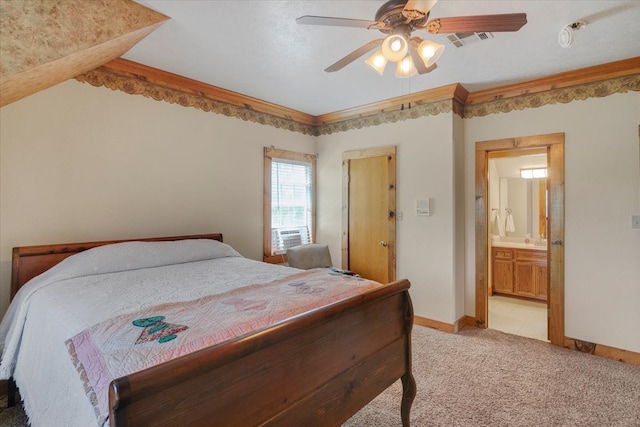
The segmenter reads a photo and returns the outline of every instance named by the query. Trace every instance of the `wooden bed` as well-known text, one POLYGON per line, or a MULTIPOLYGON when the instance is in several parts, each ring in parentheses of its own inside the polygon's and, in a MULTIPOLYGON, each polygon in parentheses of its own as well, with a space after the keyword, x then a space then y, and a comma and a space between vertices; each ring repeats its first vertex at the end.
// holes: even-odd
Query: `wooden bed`
MULTIPOLYGON (((404 427, 409 426, 410 408, 416 392, 411 363, 411 336, 413 312, 408 290, 410 285, 407 280, 401 280, 345 300, 295 316, 266 329, 225 342, 114 380, 109 389, 109 418, 111 426, 190 425, 236 425, 331 426, 343 423, 398 379, 402 381, 401 421, 404 427), (285 377, 297 379, 289 382, 282 381, 285 377)), ((19 247, 13 249, 11 297, 29 280, 69 256, 93 247, 126 241, 125 240, 19 247)), ((222 241, 221 233, 136 240, 161 241, 203 238, 222 241)))

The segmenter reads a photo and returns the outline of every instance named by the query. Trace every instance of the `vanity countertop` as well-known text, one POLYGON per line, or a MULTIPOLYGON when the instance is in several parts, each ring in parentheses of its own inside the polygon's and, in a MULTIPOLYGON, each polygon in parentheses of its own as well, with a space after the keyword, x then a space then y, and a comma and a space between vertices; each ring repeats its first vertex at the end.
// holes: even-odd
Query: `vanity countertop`
POLYGON ((547 245, 536 245, 533 243, 508 242, 501 241, 492 242, 492 247, 502 247, 513 248, 526 249, 542 251, 547 251, 547 245))

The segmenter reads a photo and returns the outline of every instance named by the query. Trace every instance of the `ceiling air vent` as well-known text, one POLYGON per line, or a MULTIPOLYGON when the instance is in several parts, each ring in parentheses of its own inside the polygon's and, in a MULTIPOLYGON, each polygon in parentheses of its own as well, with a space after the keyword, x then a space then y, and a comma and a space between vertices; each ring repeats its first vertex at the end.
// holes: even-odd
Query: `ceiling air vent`
POLYGON ((465 33, 456 33, 448 35, 447 37, 451 44, 457 47, 461 47, 477 41, 486 40, 494 37, 490 32, 467 32, 465 33))

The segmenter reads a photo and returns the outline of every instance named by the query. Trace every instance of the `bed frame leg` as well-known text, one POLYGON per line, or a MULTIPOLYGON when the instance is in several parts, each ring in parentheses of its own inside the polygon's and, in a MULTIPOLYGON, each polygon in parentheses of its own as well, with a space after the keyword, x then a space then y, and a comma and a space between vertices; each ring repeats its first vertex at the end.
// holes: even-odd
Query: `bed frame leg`
POLYGON ((16 403, 16 395, 17 387, 15 381, 11 378, 10 378, 7 383, 7 407, 14 407, 16 403))
POLYGON ((403 427, 410 427, 410 410, 414 399, 416 394, 416 383, 412 373, 408 372, 402 376, 403 392, 401 407, 401 413, 402 423, 403 427))

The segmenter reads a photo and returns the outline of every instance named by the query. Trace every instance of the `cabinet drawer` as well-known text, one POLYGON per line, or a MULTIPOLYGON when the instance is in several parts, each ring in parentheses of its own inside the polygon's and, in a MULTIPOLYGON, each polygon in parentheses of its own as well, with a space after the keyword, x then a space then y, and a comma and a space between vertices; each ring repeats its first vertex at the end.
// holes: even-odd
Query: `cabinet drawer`
POLYGON ((499 248, 494 248, 493 250, 493 254, 494 258, 496 258, 510 260, 513 258, 513 252, 511 249, 499 248))
POLYGON ((514 250, 515 254, 515 259, 518 260, 545 261, 546 263, 547 257, 547 251, 528 250, 514 250))

